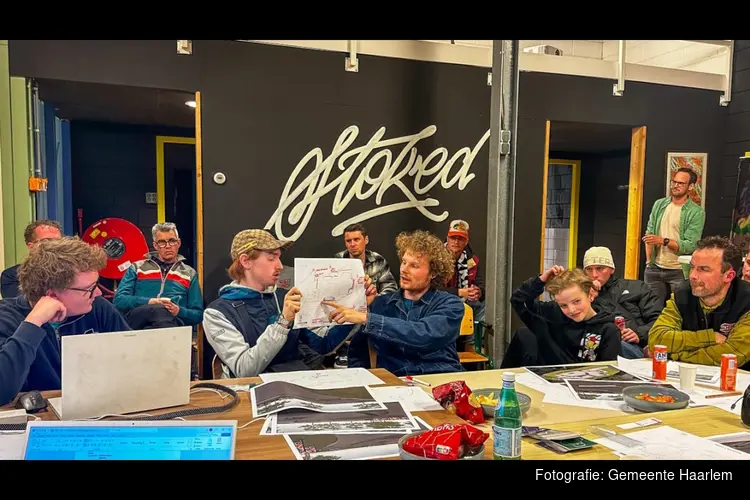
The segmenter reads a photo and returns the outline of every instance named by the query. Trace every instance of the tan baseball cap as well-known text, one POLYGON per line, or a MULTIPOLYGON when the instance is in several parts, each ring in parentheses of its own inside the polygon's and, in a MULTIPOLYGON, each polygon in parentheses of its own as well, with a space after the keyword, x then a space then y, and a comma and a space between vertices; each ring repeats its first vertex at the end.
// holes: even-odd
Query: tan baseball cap
POLYGON ((584 269, 590 266, 603 266, 615 269, 614 261, 610 249, 606 247, 590 247, 585 253, 583 260, 584 269))
POLYGON ((235 260, 242 254, 252 249, 267 251, 271 251, 279 249, 285 249, 291 246, 294 242, 288 241, 283 242, 278 240, 268 231, 261 229, 246 229, 236 234, 232 242, 230 253, 230 257, 235 260))

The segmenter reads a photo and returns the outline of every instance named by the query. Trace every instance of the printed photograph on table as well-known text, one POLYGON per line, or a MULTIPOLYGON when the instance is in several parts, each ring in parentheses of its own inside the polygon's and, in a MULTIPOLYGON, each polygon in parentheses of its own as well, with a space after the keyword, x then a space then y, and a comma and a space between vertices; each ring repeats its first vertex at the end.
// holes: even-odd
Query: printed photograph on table
POLYGON ((694 171, 697 175, 697 179, 694 190, 690 191, 689 195, 692 201, 705 209, 706 198, 707 161, 708 153, 667 152, 667 161, 666 195, 671 196, 671 181, 676 171, 681 168, 688 168, 694 171))
POLYGON ((320 434, 343 433, 407 433, 414 432, 420 428, 414 417, 397 402, 385 403, 386 409, 343 413, 322 413, 314 411, 300 410, 288 410, 270 415, 260 433, 266 435, 287 434, 320 434))
POLYGON ((252 388, 250 392, 253 417, 265 416, 280 411, 294 408, 311 410, 319 412, 348 412, 360 410, 386 410, 385 405, 375 399, 368 387, 353 387, 330 389, 312 389, 281 381, 274 381, 261 384, 252 388))
MULTIPOLYGON (((623 389, 637 385, 643 385, 644 381, 618 381, 596 380, 584 380, 566 379, 565 382, 577 399, 582 400, 617 401, 623 401, 623 389)), ((648 384, 658 387, 667 387, 677 390, 673 385, 669 384, 648 384)))
POLYGON ((750 432, 740 432, 738 433, 714 436, 709 438, 710 440, 750 455, 750 432))
POLYGON ((635 376, 622 370, 615 366, 607 365, 577 365, 559 365, 547 366, 525 367, 526 370, 533 374, 550 383, 565 384, 565 379, 586 380, 621 381, 643 382, 645 380, 635 376))
MULTIPOLYGON (((298 460, 362 460, 395 457, 399 456, 398 442, 405 433, 388 434, 384 433, 353 433, 351 434, 285 434, 284 438, 298 460)), ((428 430, 433 429, 423 420, 415 416, 420 430, 428 430)))

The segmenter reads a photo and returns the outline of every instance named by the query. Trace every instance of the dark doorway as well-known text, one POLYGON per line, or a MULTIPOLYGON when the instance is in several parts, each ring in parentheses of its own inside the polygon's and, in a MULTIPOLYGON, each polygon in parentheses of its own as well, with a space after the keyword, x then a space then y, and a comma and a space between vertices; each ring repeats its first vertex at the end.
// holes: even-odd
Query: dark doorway
POLYGON ((195 202, 196 197, 195 152, 195 145, 191 144, 165 143, 164 148, 166 220, 173 222, 177 225, 181 241, 180 253, 185 257, 186 261, 191 267, 196 268, 196 234, 195 215, 196 211, 195 202))
POLYGON ((626 258, 629 190, 632 127, 623 125, 567 122, 551 122, 550 128, 546 194, 547 205, 544 240, 543 267, 547 267, 551 264, 582 266, 585 251, 592 246, 606 246, 612 251, 618 275, 623 276, 626 258))

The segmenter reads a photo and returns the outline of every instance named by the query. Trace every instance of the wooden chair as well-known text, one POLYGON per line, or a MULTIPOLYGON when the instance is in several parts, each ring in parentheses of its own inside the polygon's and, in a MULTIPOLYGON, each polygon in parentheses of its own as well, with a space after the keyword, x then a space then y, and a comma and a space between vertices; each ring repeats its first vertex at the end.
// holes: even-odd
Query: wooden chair
MULTIPOLYGON (((464 342, 464 350, 459 351, 459 361, 464 365, 472 365, 472 367, 478 366, 482 370, 489 359, 476 350, 476 346, 468 342, 464 342), (474 365, 478 363, 480 365, 474 365)), ((464 303, 464 314, 459 333, 459 337, 466 337, 474 335, 475 329, 473 310, 467 303, 464 303)), ((479 348, 480 352, 482 347, 480 344, 479 348)))
POLYGON ((218 380, 222 378, 223 374, 222 363, 217 354, 215 354, 212 361, 212 377, 214 380, 218 380))

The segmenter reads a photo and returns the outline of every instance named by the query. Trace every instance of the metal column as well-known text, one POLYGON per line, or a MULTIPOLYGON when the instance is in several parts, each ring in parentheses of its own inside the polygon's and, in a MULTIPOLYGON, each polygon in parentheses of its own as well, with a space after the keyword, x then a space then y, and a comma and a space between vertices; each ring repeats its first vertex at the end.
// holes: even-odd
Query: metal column
POLYGON ((510 303, 513 237, 513 216, 514 194, 519 73, 519 40, 494 40, 492 54, 491 123, 488 186, 487 246, 486 321, 494 326, 494 341, 492 353, 496 368, 500 367, 510 333, 510 303))

